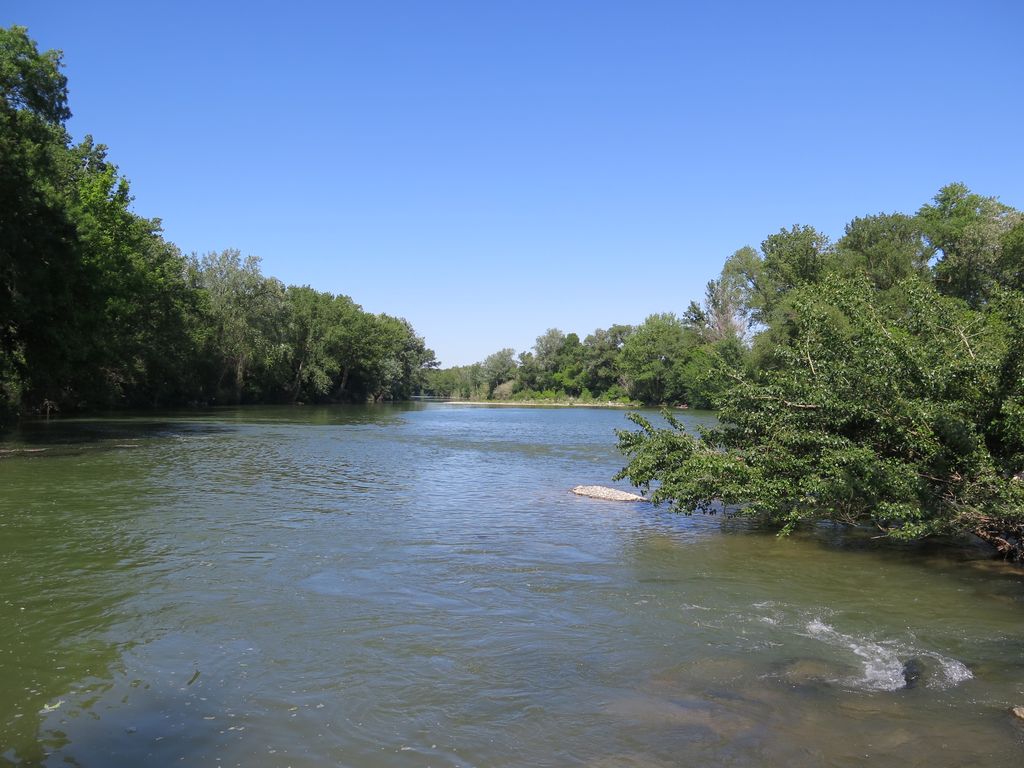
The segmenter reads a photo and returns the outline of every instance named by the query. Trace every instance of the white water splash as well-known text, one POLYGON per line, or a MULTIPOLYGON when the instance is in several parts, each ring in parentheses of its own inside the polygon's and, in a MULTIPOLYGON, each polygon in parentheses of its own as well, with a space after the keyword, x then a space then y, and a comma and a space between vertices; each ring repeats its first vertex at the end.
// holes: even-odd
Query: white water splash
POLYGON ((923 652, 918 655, 929 657, 937 662, 939 675, 928 681, 928 687, 947 688, 973 678, 973 674, 967 666, 958 660, 949 658, 934 652, 923 652))
POLYGON ((879 642, 842 633, 816 617, 805 626, 810 636, 834 646, 848 649, 862 661, 863 677, 842 681, 857 687, 870 690, 893 691, 907 687, 904 675, 904 660, 913 657, 926 657, 935 661, 936 671, 924 683, 930 688, 948 688, 973 677, 971 671, 961 662, 932 651, 924 651, 900 645, 894 642, 879 642))
POLYGON ((839 632, 819 619, 815 619, 807 624, 807 630, 811 636, 835 646, 844 647, 850 650, 863 661, 863 678, 851 682, 867 689, 892 691, 905 687, 905 680, 903 674, 903 663, 895 651, 880 644, 861 638, 857 638, 839 632))

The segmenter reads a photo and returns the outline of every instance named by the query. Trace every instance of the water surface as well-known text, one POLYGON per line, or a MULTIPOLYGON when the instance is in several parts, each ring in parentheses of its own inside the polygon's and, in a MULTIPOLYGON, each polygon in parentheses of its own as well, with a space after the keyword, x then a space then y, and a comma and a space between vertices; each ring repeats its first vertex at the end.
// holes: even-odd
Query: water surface
POLYGON ((1006 712, 1024 701, 1024 580, 1020 571, 981 559, 974 549, 896 549, 827 529, 783 540, 722 516, 689 518, 647 506, 583 499, 567 492, 575 484, 606 484, 621 465, 612 430, 629 425, 618 410, 465 407, 432 404, 400 407, 261 408, 29 424, 0 445, 0 765, 159 766, 575 766, 838 765, 1019 766, 1024 760, 1024 731, 1006 712))

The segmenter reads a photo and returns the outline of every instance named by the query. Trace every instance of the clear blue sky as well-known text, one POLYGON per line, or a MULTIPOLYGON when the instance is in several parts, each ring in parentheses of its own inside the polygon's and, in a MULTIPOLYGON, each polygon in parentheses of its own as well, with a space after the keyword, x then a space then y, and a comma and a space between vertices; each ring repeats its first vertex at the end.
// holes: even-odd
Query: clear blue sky
POLYGON ((503 346, 523 351, 549 326, 584 334, 613 323, 636 323, 652 312, 684 310, 733 250, 794 223, 811 224, 835 238, 851 217, 882 211, 914 211, 951 180, 1024 208, 1024 2, 1009 0, 906 2, 601 2, 594 0, 323 2, 55 2, 4 0, 0 23, 25 25, 42 48, 63 48, 76 139, 91 132, 131 181, 137 213, 162 218, 167 236, 188 253, 235 247, 262 257, 266 274, 351 296, 368 310, 406 316, 447 365, 472 362, 503 346))

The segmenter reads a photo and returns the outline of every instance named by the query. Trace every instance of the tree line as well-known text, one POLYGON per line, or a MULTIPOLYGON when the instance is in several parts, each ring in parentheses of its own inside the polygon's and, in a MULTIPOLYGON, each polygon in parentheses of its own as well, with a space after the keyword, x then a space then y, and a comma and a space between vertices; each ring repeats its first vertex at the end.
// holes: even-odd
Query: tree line
POLYGON ((348 297, 285 284, 261 272, 259 260, 230 249, 205 255, 185 254, 162 236, 159 221, 134 214, 128 182, 108 159, 106 148, 89 137, 75 144, 65 126, 71 115, 59 51, 40 52, 23 27, 0 28, 0 426, 22 413, 122 406, 154 407, 198 403, 353 401, 406 398, 419 387, 424 370, 435 364, 433 354, 405 319, 365 312, 348 297))
POLYGON ((638 326, 619 324, 596 330, 581 340, 578 334, 553 328, 538 337, 532 350, 517 354, 513 348, 501 349, 477 363, 427 372, 423 391, 435 396, 474 400, 614 402, 620 403, 671 404, 709 408, 715 383, 703 375, 711 355, 740 365, 745 353, 743 334, 722 331, 710 323, 704 309, 694 302, 682 317, 671 313, 653 314, 638 326))

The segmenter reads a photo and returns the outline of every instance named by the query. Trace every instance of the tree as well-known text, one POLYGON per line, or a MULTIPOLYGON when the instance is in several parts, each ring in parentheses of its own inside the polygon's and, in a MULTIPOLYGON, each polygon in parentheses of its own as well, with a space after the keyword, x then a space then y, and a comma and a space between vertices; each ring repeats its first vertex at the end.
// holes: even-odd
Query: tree
POLYGON ((192 262, 197 285, 202 294, 207 329, 206 348, 216 375, 210 396, 238 403, 246 399, 246 387, 262 369, 271 367, 283 358, 285 350, 277 336, 284 323, 285 288, 278 280, 262 276, 259 257, 249 256, 243 261, 238 250, 229 249, 218 253, 210 253, 192 262))
POLYGON ((260 273, 259 260, 230 250, 187 259, 161 235, 160 221, 135 215, 128 183, 91 136, 73 146, 63 124, 70 117, 60 52, 40 52, 23 27, 0 28, 0 427, 22 410, 127 405, 164 405, 190 401, 231 402, 405 398, 422 387, 425 371, 435 364, 433 353, 405 319, 366 313, 348 298, 283 284, 260 273))
POLYGON ((327 395, 340 371, 340 361, 330 352, 331 331, 344 320, 332 295, 316 291, 308 286, 289 286, 286 291, 287 321, 285 332, 285 341, 288 351, 288 366, 291 373, 289 399, 294 402, 301 398, 317 400, 327 395))
POLYGON ((933 203, 923 206, 917 214, 929 243, 942 254, 935 266, 935 283, 943 293, 961 298, 976 307, 988 300, 999 281, 1004 237, 1024 221, 1024 215, 990 197, 984 197, 973 193, 963 184, 955 183, 943 187, 935 197, 933 203))
POLYGON ((6 112, 19 112, 36 117, 50 125, 62 124, 72 116, 67 103, 67 81, 61 70, 62 52, 53 50, 40 53, 34 41, 29 38, 25 27, 15 25, 8 29, 0 28, 0 109, 6 112))
POLYGON ((607 329, 597 329, 583 340, 582 368, 582 385, 594 394, 603 394, 621 386, 619 364, 619 357, 625 341, 633 331, 632 326, 616 324, 607 329))
POLYGON ((760 255, 755 249, 749 246, 744 246, 736 251, 727 258, 723 266, 719 280, 725 285, 728 291, 736 297, 736 306, 737 318, 746 333, 754 326, 756 311, 758 306, 757 291, 763 280, 764 264, 760 255))
POLYGON ((33 394, 30 376, 50 380, 54 370, 64 366, 58 351, 75 325, 64 322, 60 310, 73 303, 77 261, 74 229, 61 204, 58 159, 66 147, 67 137, 63 123, 71 116, 67 106, 66 80, 60 70, 61 54, 55 50, 40 53, 24 27, 13 26, 8 29, 0 28, 0 245, 0 424, 19 408, 22 399, 38 394, 40 401, 53 392, 33 394))
POLYGON ((742 301, 740 292, 735 284, 721 278, 717 280, 709 281, 706 287, 704 305, 702 313, 705 323, 705 334, 708 341, 717 342, 732 338, 741 339, 746 329, 743 317, 742 301))
POLYGON ((559 368, 559 356, 566 339, 565 333, 556 328, 551 328, 537 338, 534 347, 534 358, 537 374, 535 389, 541 390, 555 388, 554 374, 559 368))
POLYGON ((784 296, 797 287, 817 283, 823 278, 827 271, 833 254, 828 238, 820 234, 812 227, 794 225, 790 230, 783 229, 765 239, 761 246, 763 257, 760 267, 752 271, 754 282, 751 293, 753 320, 767 324, 771 322, 772 313, 778 309, 784 296))
POLYGON ((389 318, 397 322, 401 329, 393 354, 397 364, 398 377, 392 381, 389 389, 391 399, 406 400, 422 386, 426 371, 436 368, 438 364, 433 350, 427 348, 423 337, 417 335, 412 325, 405 318, 389 318))
POLYGON ((997 279, 1001 286, 1014 291, 1024 292, 1024 220, 1016 224, 1003 235, 997 265, 997 279))
POLYGON ((129 210, 132 199, 127 182, 107 159, 106 148, 88 137, 63 155, 64 207, 75 227, 78 268, 76 278, 76 306, 65 310, 75 327, 72 343, 61 353, 71 369, 64 374, 62 383, 90 404, 116 405, 120 404, 149 405, 176 399, 184 388, 181 363, 192 356, 191 340, 186 331, 186 315, 194 309, 194 298, 186 281, 187 263, 178 249, 161 238, 159 221, 142 218, 129 210))
POLYGON ((514 379, 516 374, 515 350, 511 348, 505 348, 488 356, 482 363, 482 373, 487 389, 488 398, 496 387, 514 379))
POLYGON ((620 447, 630 458, 621 475, 644 489, 658 481, 652 499, 671 502, 681 511, 712 511, 721 506, 744 514, 764 516, 790 530, 802 523, 825 519, 854 524, 869 522, 894 538, 907 539, 942 533, 972 532, 993 543, 1008 557, 1024 559, 1024 484, 1015 480, 1023 469, 1020 435, 1022 310, 1019 295, 998 311, 976 312, 916 279, 899 283, 910 311, 888 319, 870 282, 831 276, 820 284, 795 288, 791 297, 793 311, 785 320, 791 327, 773 347, 774 364, 749 375, 733 374, 733 385, 718 399, 720 425, 693 436, 669 416, 670 428, 657 429, 639 415, 631 416, 640 430, 620 433, 620 447))
POLYGON ((185 386, 181 363, 190 351, 185 317, 191 305, 182 255, 160 236, 159 221, 143 219, 130 211, 131 198, 127 182, 106 158, 106 149, 89 138, 71 147, 63 123, 70 116, 59 52, 40 53, 21 27, 0 30, 0 206, 4 220, 0 235, 0 379, 9 408, 17 402, 68 406, 166 403, 179 398, 185 386))
POLYGON ((888 290, 899 282, 912 277, 927 279, 930 261, 935 251, 924 238, 920 223, 916 218, 897 213, 855 218, 846 226, 844 235, 837 244, 839 270, 848 275, 862 274, 868 276, 878 290, 888 290))
POLYGON ((688 330, 682 321, 672 313, 650 315, 624 342, 619 362, 619 366, 629 386, 630 396, 648 404, 686 401, 687 394, 681 373, 691 350, 700 342, 694 333, 688 330))
POLYGON ((579 396, 584 385, 584 351, 578 335, 574 332, 565 335, 555 357, 555 369, 552 377, 556 388, 571 396, 579 396))
POLYGON ((377 401, 406 399, 422 385, 426 370, 436 366, 433 352, 426 347, 423 339, 417 335, 407 320, 383 314, 373 315, 359 311, 344 328, 345 343, 340 351, 346 363, 343 384, 336 393, 339 397, 347 393, 347 399, 367 399, 377 401))
POLYGON ((516 376, 516 382, 515 389, 518 391, 535 391, 543 389, 541 382, 546 374, 540 368, 533 353, 526 351, 519 354, 516 376))

